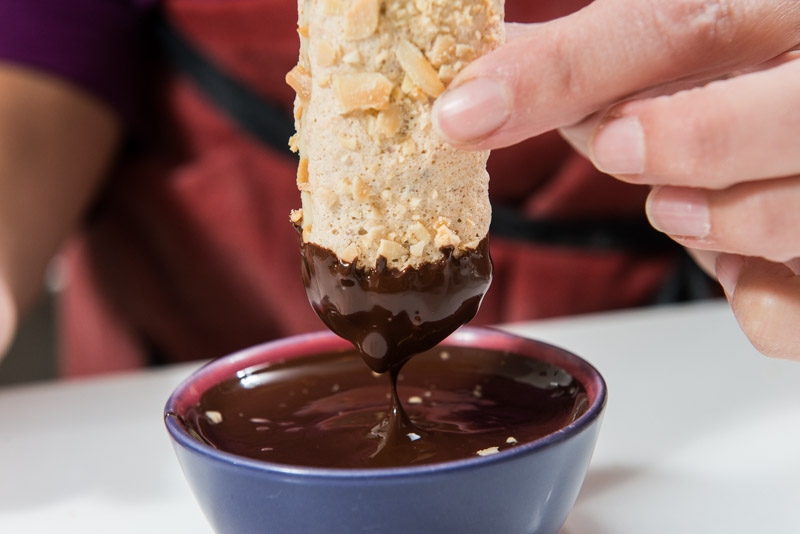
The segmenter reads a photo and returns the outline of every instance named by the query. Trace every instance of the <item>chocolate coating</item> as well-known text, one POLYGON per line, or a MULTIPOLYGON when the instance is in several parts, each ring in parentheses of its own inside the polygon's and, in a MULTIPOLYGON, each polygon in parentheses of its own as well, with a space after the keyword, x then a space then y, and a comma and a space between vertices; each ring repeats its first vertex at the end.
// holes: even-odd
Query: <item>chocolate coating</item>
POLYGON ((401 270, 389 267, 381 260, 374 269, 360 269, 353 263, 342 262, 332 251, 311 243, 301 243, 303 280, 310 303, 317 314, 334 333, 350 341, 359 349, 365 362, 376 372, 398 369, 413 355, 432 348, 451 333, 474 317, 491 282, 492 270, 488 241, 485 237, 476 250, 469 250, 457 256, 451 248, 443 249, 443 258, 439 261, 401 270))

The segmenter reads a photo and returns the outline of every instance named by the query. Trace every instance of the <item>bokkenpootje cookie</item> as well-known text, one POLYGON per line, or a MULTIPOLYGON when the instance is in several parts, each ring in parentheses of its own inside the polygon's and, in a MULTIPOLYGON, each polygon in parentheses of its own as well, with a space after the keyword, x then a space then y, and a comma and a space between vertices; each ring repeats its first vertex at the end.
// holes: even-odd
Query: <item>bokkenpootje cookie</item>
POLYGON ((300 62, 286 77, 297 92, 295 111, 297 131, 290 144, 300 155, 297 180, 303 206, 290 216, 301 236, 302 273, 307 295, 315 312, 332 331, 354 343, 372 370, 396 377, 405 360, 434 346, 475 315, 492 278, 487 235, 491 216, 486 167, 488 152, 464 152, 449 147, 435 135, 429 118, 433 100, 468 62, 496 46, 503 36, 501 0, 306 0, 299 3, 300 62))
POLYGON ((457 255, 473 249, 487 236, 491 214, 486 167, 488 152, 459 151, 446 144, 434 133, 430 118, 432 102, 467 63, 496 47, 503 39, 503 0, 300 0, 299 6, 300 59, 286 79, 296 92, 295 115, 297 133, 289 142, 300 157, 297 179, 303 207, 292 212, 291 221, 302 230, 302 240, 332 251, 340 260, 368 270, 375 267, 379 257, 385 258, 389 268, 403 269, 441 260, 445 248, 457 255))

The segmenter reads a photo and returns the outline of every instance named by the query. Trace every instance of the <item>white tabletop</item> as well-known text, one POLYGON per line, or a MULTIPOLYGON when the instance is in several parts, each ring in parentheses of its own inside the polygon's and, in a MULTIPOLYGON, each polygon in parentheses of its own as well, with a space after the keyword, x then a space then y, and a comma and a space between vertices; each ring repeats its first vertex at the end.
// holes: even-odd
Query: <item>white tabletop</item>
MULTIPOLYGON (((595 315, 514 325, 508 329, 572 349, 596 365, 607 379, 610 397, 601 435, 584 487, 563 534, 800 533, 800 364, 762 358, 743 337, 725 303, 706 303, 595 315)), ((184 481, 161 420, 161 409, 169 393, 196 365, 186 365, 95 379, 0 389, 0 533, 180 533, 207 534, 211 532, 184 481)))

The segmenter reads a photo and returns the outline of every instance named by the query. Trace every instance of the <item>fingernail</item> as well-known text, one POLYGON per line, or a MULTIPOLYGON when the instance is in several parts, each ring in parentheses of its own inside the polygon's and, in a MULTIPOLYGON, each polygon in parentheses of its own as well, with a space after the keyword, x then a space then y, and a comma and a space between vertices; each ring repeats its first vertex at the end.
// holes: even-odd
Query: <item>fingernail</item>
POLYGON ((646 203, 646 212, 652 226, 658 230, 667 234, 679 237, 690 237, 699 238, 706 237, 710 231, 710 216, 705 193, 699 189, 675 187, 655 187, 651 192, 646 203))
POLYGON ((731 254, 720 254, 717 258, 715 268, 715 272, 718 279, 728 297, 732 297, 734 293, 744 261, 742 256, 731 254))
POLYGON ((604 124, 595 132, 591 146, 592 160, 596 167, 605 173, 618 175, 639 174, 644 173, 645 163, 645 150, 644 131, 637 117, 624 117, 612 120, 604 124))
POLYGON ((458 144, 478 141, 487 137, 506 123, 510 116, 511 102, 509 93, 504 83, 491 78, 475 78, 446 91, 438 98, 433 107, 432 113, 433 125, 438 134, 446 140, 458 144))

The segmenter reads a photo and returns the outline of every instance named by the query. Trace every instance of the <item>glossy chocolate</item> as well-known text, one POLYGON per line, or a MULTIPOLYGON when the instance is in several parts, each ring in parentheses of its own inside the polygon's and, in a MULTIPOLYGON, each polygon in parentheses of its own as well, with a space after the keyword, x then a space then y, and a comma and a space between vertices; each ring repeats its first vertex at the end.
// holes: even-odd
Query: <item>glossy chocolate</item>
POLYGON ((188 430, 199 439, 219 449, 242 456, 291 465, 336 468, 371 468, 435 463, 489 454, 540 438, 571 423, 586 410, 587 398, 581 386, 566 371, 530 358, 497 351, 453 346, 420 354, 407 363, 398 377, 397 395, 407 408, 407 415, 390 413, 388 375, 377 375, 366 369, 355 350, 305 357, 249 369, 205 392, 197 405, 188 410, 183 420, 188 430))
POLYGON ((466 251, 457 256, 451 248, 443 249, 443 259, 425 264, 416 269, 409 268, 401 270, 388 267, 383 258, 373 270, 358 269, 355 264, 343 262, 331 251, 310 243, 301 244, 303 280, 309 300, 316 313, 333 332, 350 341, 359 349, 365 362, 377 373, 397 369, 414 354, 430 349, 474 316, 491 281, 492 271, 488 239, 483 239, 476 250, 466 251))

